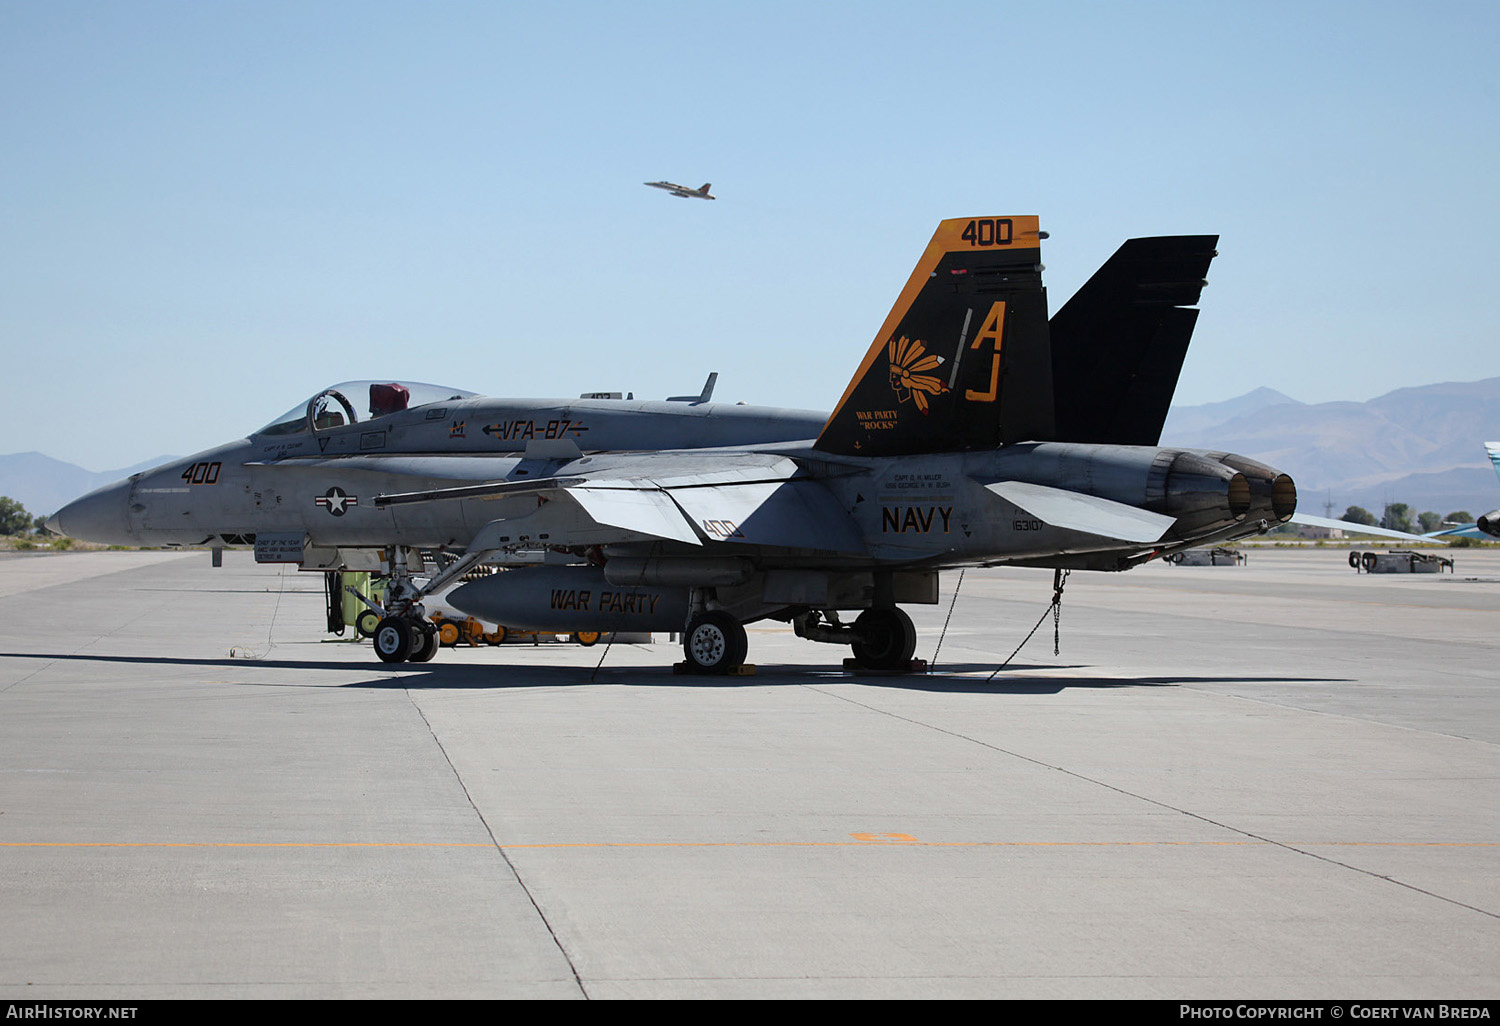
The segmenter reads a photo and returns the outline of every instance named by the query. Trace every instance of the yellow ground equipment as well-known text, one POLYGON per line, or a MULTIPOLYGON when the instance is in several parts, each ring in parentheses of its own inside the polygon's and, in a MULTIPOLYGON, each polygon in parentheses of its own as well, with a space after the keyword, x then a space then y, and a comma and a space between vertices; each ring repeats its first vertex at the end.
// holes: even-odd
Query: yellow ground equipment
POLYGON ((339 574, 341 586, 343 620, 345 624, 353 626, 360 637, 367 638, 372 637, 381 618, 380 614, 355 595, 363 596, 378 605, 384 606, 387 580, 367 572, 345 572, 339 574))
MULTIPOLYGON (((449 647, 465 644, 476 647, 482 644, 498 645, 506 641, 529 641, 535 644, 543 640, 558 637, 555 633, 511 629, 497 624, 493 631, 487 630, 482 622, 471 617, 459 619, 439 613, 428 617, 437 628, 440 644, 449 647)), ((583 631, 568 635, 568 640, 586 647, 596 644, 603 635, 598 631, 583 631)))

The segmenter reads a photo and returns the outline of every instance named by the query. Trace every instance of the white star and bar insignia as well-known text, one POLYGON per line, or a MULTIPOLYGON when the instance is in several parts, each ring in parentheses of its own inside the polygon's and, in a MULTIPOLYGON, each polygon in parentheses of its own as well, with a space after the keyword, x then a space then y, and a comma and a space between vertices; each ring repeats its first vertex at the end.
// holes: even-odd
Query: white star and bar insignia
POLYGON ((324 495, 315 497, 314 501, 317 506, 327 509, 332 516, 343 516, 349 507, 359 504, 357 496, 349 495, 337 486, 329 488, 324 495))

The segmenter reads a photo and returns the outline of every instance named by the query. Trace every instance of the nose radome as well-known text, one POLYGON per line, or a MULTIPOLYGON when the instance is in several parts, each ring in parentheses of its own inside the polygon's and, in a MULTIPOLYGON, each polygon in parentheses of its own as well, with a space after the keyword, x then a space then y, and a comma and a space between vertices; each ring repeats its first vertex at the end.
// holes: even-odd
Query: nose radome
POLYGON ((127 517, 126 504, 129 492, 129 481, 125 480, 99 488, 66 505, 49 518, 44 525, 48 531, 80 540, 108 544, 126 544, 131 542, 127 517))

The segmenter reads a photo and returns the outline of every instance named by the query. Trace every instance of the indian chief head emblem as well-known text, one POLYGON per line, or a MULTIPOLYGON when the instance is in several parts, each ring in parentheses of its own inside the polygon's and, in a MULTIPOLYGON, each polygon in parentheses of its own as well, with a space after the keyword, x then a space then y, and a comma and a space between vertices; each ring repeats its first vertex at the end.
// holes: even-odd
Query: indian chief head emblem
POLYGON ((890 385, 896 393, 899 402, 913 401, 920 412, 925 415, 929 412, 928 395, 937 396, 949 390, 939 378, 922 372, 933 370, 944 362, 941 356, 927 353, 923 342, 902 336, 898 339, 892 338, 888 344, 890 385))

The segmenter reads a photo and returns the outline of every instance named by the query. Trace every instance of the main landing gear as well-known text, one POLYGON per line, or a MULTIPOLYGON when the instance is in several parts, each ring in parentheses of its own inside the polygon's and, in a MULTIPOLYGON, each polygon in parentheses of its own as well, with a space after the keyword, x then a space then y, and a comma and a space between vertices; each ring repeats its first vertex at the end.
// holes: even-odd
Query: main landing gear
MULTIPOLYGON (((833 610, 810 611, 792 619, 797 636, 817 641, 850 646, 859 667, 880 672, 902 673, 912 670, 916 641, 916 630, 909 616, 897 606, 868 608, 851 624, 841 623, 833 610)), ((747 653, 747 641, 744 627, 730 613, 715 610, 700 612, 692 617, 683 638, 685 662, 682 668, 694 674, 719 675, 730 673, 743 664, 747 653)))
POLYGON ((916 631, 910 617, 897 606, 878 606, 862 611, 853 624, 842 623, 835 610, 810 610, 792 618, 793 627, 798 636, 809 640, 850 646, 856 663, 863 669, 895 673, 911 671, 916 644, 916 631))
POLYGON ((874 670, 899 672, 909 669, 916 645, 916 632, 910 617, 902 610, 896 607, 868 609, 861 613, 853 625, 854 636, 851 646, 854 657, 861 665, 874 670))
POLYGON ((747 653, 748 643, 744 627, 734 617, 723 611, 708 611, 696 615, 690 621, 683 639, 686 667, 691 673, 709 675, 725 675, 743 664, 747 653))

